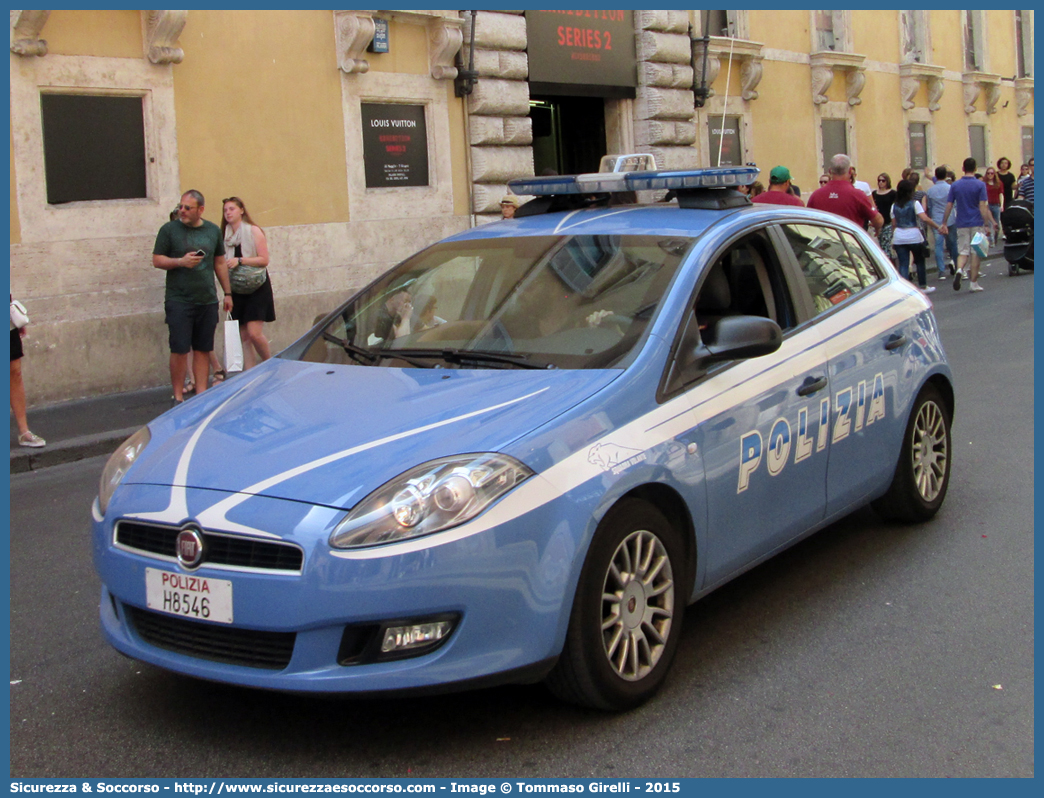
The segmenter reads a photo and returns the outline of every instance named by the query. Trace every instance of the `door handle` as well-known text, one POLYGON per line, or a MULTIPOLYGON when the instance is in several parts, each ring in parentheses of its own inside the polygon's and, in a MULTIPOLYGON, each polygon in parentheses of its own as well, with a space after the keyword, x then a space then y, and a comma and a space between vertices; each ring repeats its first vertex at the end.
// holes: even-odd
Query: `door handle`
POLYGON ((906 335, 897 331, 891 335, 884 344, 886 351, 891 351, 899 348, 907 343, 908 339, 906 335))
POLYGON ((812 376, 807 376, 801 385, 797 390, 797 394, 802 397, 810 395, 826 387, 828 382, 826 377, 822 376, 817 378, 812 376))

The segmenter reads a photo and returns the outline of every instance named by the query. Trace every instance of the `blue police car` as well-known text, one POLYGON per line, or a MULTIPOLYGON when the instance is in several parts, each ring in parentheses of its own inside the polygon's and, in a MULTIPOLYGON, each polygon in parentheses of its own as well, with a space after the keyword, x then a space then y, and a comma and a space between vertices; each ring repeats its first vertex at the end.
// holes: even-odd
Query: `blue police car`
POLYGON ((627 709, 647 699, 663 683, 678 645, 687 604, 867 502, 887 517, 916 523, 932 518, 944 500, 951 466, 952 379, 929 300, 896 273, 868 235, 838 216, 787 206, 753 205, 734 188, 757 175, 748 167, 658 173, 632 158, 619 161, 628 171, 514 181, 515 193, 534 195, 513 220, 480 226, 418 252, 348 300, 280 355, 160 417, 126 441, 107 464, 93 511, 93 557, 102 582, 101 626, 112 645, 127 655, 180 673, 257 688, 338 693, 418 691, 543 680, 565 700, 607 709, 627 709), (668 202, 616 204, 633 192, 668 190, 668 202))

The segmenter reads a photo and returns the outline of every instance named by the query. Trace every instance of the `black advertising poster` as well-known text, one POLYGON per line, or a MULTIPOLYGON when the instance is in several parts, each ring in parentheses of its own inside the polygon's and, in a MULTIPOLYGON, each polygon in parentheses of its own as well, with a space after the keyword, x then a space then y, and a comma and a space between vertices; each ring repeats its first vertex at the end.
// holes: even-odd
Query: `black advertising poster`
POLYGON ((429 186, 427 141, 424 106, 377 103, 362 103, 361 108, 366 188, 429 186))
POLYGON ((909 127, 910 166, 917 169, 924 169, 927 165, 926 128, 926 124, 922 123, 911 123, 909 127))
POLYGON ((634 88, 637 84, 635 34, 632 10, 526 10, 530 82, 634 88))
POLYGON ((711 117, 709 123, 710 127, 709 144, 711 163, 718 166, 742 166, 742 144, 740 136, 741 117, 732 116, 723 117, 711 117))

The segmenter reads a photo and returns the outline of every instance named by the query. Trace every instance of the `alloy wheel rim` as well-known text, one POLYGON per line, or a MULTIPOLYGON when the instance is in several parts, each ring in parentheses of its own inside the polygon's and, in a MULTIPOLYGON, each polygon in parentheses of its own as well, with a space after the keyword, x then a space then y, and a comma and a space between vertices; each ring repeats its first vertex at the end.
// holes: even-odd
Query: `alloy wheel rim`
POLYGON ((918 411, 913 431, 912 452, 914 481, 919 494, 924 501, 931 502, 938 498, 942 490, 948 463, 948 439, 946 434, 945 421, 941 408, 935 402, 925 402, 918 411))
POLYGON ((663 655, 670 633, 674 611, 675 587, 670 559, 663 544, 654 533, 640 529, 628 535, 618 546, 609 564, 602 589, 602 628, 603 650, 611 667, 618 676, 627 681, 639 681, 650 673, 663 655))

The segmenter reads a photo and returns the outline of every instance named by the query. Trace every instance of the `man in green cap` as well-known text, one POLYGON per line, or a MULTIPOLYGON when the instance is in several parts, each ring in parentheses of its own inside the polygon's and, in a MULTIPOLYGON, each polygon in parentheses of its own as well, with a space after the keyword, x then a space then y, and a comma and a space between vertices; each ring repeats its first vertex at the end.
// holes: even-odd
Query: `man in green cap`
POLYGON ((770 173, 770 184, 768 190, 753 198, 751 202, 758 203, 797 206, 804 207, 802 200, 791 192, 791 175, 788 168, 784 166, 775 166, 770 173))

